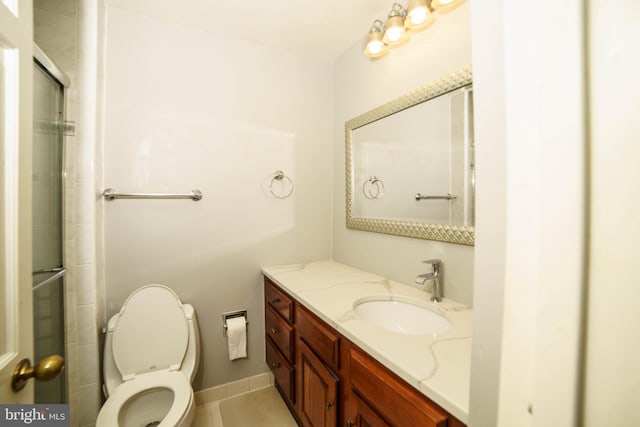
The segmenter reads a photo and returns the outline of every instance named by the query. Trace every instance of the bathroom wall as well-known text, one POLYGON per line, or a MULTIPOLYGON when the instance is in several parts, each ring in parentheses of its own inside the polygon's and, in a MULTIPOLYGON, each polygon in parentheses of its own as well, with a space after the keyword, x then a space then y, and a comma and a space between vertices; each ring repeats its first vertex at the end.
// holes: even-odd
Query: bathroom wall
POLYGON ((345 52, 334 64, 334 79, 333 222, 333 257, 337 261, 380 274, 411 285, 416 275, 426 272, 428 267, 420 261, 439 257, 444 262, 445 296, 471 304, 473 289, 473 264, 474 248, 466 246, 345 229, 345 177, 344 122, 434 80, 471 64, 471 46, 468 2, 447 14, 436 14, 436 23, 423 31, 412 35, 406 44, 390 51, 386 57, 373 61, 363 55, 364 41, 355 45, 345 52))
MULTIPOLYGON (((127 10, 106 5, 104 76, 104 187, 111 187, 121 192, 188 192, 196 188, 203 192, 203 200, 118 200, 104 203, 104 235, 106 316, 114 314, 133 290, 150 282, 171 286, 184 302, 194 304, 201 328, 203 364, 195 388, 202 389, 268 371, 264 361, 264 334, 261 265, 309 261, 330 258, 331 189, 331 130, 332 92, 331 65, 278 49, 166 22, 127 10), (222 329, 221 313, 238 309, 248 309, 248 359, 230 362, 222 329), (280 200, 270 195, 268 186, 275 170, 282 170, 294 182, 292 196, 280 200)), ((285 191, 276 181, 273 191, 285 191)))
POLYGON ((640 425, 640 414, 637 397, 640 390, 640 342, 637 338, 637 326, 640 322, 640 313, 638 309, 640 273, 636 264, 640 250, 640 222, 638 218, 640 196, 635 183, 640 182, 640 170, 637 165, 640 152, 637 142, 640 129, 636 114, 640 108, 638 70, 640 66, 640 55, 635 42, 640 36, 640 27, 636 24, 640 18, 640 8, 636 2, 626 2, 612 9, 602 0, 592 0, 586 3, 590 11, 587 23, 589 34, 588 50, 590 78, 589 82, 591 183, 589 238, 590 254, 587 311, 586 353, 582 419, 586 427, 605 425, 640 425))

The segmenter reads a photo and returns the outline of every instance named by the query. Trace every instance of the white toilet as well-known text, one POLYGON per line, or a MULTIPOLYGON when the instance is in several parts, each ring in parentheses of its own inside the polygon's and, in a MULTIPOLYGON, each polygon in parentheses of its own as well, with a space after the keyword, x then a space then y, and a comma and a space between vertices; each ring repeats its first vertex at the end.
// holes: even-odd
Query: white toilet
POLYGON ((142 287, 132 293, 125 302, 120 311, 109 320, 104 349, 104 391, 108 398, 99 413, 96 423, 97 427, 187 427, 191 425, 195 411, 194 393, 191 384, 198 366, 200 345, 197 321, 194 309, 190 304, 182 304, 175 292, 165 286, 155 284, 142 287))

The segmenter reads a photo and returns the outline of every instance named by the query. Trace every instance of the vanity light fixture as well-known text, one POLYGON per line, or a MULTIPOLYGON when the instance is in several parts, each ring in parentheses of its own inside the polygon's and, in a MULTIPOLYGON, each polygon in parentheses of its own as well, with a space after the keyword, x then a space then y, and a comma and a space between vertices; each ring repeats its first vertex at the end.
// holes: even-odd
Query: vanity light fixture
POLYGON ((422 30, 430 26, 435 20, 432 12, 438 12, 445 13, 450 11, 462 4, 466 0, 410 0, 406 8, 399 3, 394 3, 387 19, 386 24, 379 20, 375 20, 369 31, 369 34, 364 52, 365 56, 374 59, 380 58, 386 54, 389 47, 394 47, 403 43, 408 40, 408 31, 417 31, 422 30))
POLYGON ((398 45, 406 41, 408 37, 404 24, 405 18, 407 14, 405 9, 400 3, 394 3, 391 11, 389 12, 388 19, 386 23, 383 38, 384 43, 391 46, 398 45))
POLYGON ((379 58, 385 55, 388 51, 387 45, 383 41, 384 25, 382 21, 376 19, 370 29, 366 47, 364 53, 367 57, 372 58, 379 58))
POLYGON ((437 10, 444 13, 448 12, 452 10, 465 1, 463 0, 431 0, 431 7, 435 10, 437 10))

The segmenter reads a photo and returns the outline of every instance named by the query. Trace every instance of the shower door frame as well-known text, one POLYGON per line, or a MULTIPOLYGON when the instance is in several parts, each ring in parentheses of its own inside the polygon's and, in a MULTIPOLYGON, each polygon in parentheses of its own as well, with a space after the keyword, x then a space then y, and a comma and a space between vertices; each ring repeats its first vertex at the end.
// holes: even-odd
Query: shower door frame
MULTIPOLYGON (((33 67, 38 67, 52 78, 60 87, 62 116, 60 120, 60 136, 61 140, 60 159, 61 163, 60 172, 60 246, 61 266, 49 268, 43 270, 33 271, 34 274, 51 273, 50 277, 40 282, 32 288, 32 292, 57 280, 61 280, 62 290, 61 300, 62 304, 62 347, 64 351, 64 358, 68 360, 67 325, 67 311, 66 278, 67 270, 65 266, 69 264, 65 251, 64 244, 66 234, 65 207, 65 196, 66 144, 64 131, 66 112, 66 90, 70 84, 70 78, 33 42, 33 67)), ((34 403, 69 403, 69 369, 65 369, 61 375, 65 375, 63 391, 63 402, 37 402, 34 392, 34 403)), ((34 352, 36 338, 34 321, 34 352)), ((35 296, 34 298, 34 311, 35 309, 35 296)))

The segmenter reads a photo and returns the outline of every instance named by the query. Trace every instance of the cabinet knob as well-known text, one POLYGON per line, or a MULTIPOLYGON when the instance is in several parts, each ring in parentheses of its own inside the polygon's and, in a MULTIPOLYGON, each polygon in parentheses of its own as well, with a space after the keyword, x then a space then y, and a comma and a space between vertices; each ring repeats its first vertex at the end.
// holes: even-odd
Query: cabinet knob
POLYGON ((275 362, 271 364, 271 367, 274 369, 276 369, 280 367, 282 365, 279 362, 275 362))
POLYGON ((333 400, 332 402, 331 400, 329 403, 328 401, 325 405, 326 410, 327 409, 331 408, 334 404, 333 400))
POLYGON ((270 301, 271 304, 276 304, 280 302, 281 300, 280 298, 276 298, 270 301))
POLYGON ((278 333, 279 330, 276 328, 271 328, 271 333, 274 334, 278 333))
POLYGON ((354 422, 350 420, 347 420, 345 424, 346 427, 354 427, 354 422))

